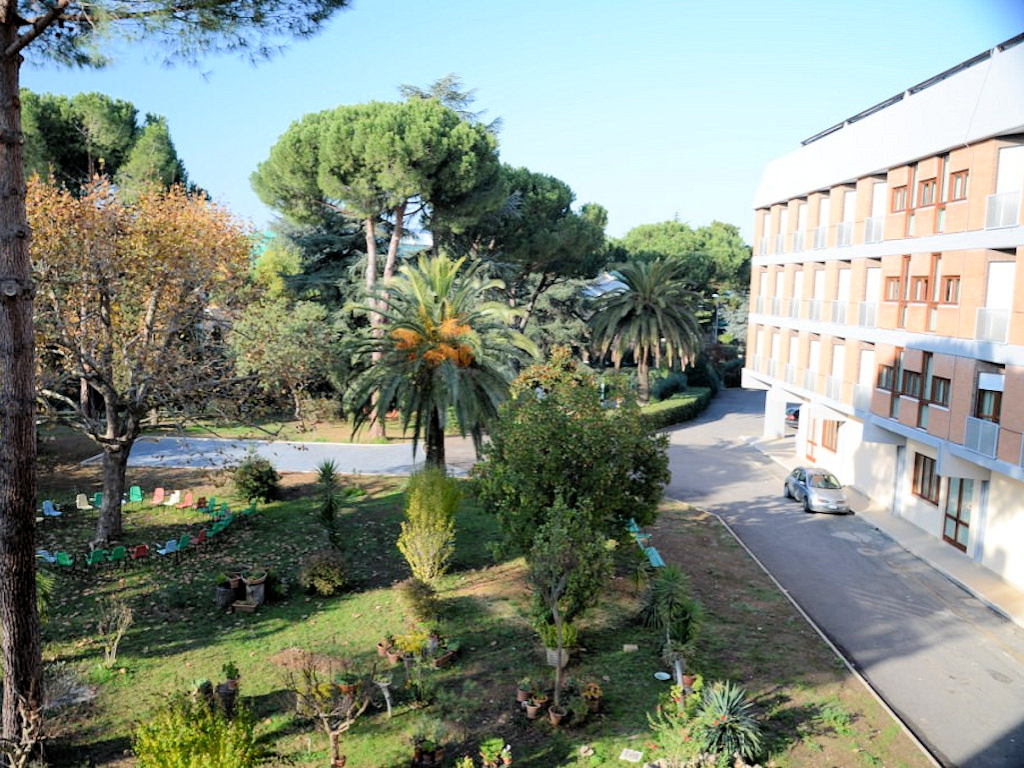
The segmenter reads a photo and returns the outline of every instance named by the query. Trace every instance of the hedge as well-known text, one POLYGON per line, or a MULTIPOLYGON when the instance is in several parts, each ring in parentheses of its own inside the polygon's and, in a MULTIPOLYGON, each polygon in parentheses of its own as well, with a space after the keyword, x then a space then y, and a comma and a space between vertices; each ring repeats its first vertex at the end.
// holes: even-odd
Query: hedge
POLYGON ((711 389, 706 387, 693 387, 683 394, 678 394, 668 399, 658 402, 650 403, 642 407, 642 420, 652 429, 661 429, 693 419, 702 413, 710 403, 713 396, 711 389))

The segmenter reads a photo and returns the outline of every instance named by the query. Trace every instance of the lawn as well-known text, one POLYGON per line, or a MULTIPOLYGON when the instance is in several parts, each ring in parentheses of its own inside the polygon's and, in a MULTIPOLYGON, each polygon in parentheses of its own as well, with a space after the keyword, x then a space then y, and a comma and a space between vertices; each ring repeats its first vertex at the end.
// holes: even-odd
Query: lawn
MULTIPOLYGON (((349 658, 362 667, 386 671, 375 645, 386 633, 405 633, 414 623, 394 584, 409 574, 396 546, 403 499, 399 479, 345 478, 367 493, 346 512, 341 523, 350 580, 346 593, 329 599, 307 596, 293 585, 302 555, 327 543, 312 502, 311 476, 289 475, 282 500, 261 506, 258 515, 206 549, 128 569, 61 576, 44 632, 46 661, 66 679, 78 680, 87 700, 62 709, 46 754, 52 766, 129 765, 132 726, 160 706, 169 692, 189 689, 198 678, 222 679, 221 666, 231 660, 242 670, 241 697, 257 712, 260 735, 277 753, 299 768, 327 765, 327 741, 310 724, 296 717, 281 663, 296 648, 349 658), (217 609, 213 595, 220 572, 256 564, 276 570, 293 584, 285 599, 265 605, 255 614, 228 614, 217 609), (102 666, 103 648, 96 630, 100 606, 113 595, 130 604, 135 617, 111 669, 102 666)), ((462 645, 454 666, 426 672, 427 706, 416 702, 401 665, 393 670, 394 717, 376 703, 342 740, 349 766, 392 768, 409 765, 412 733, 426 726, 443 726, 450 756, 474 752, 482 739, 496 735, 511 743, 517 766, 614 766, 623 747, 640 750, 649 761, 658 757, 645 720, 667 688, 652 675, 662 669, 655 634, 635 623, 637 596, 628 572, 634 546, 625 544, 618 575, 609 585, 606 599, 581 627, 580 645, 568 670, 577 681, 597 680, 604 691, 602 711, 579 724, 554 728, 545 721, 527 721, 514 699, 517 680, 525 675, 551 677, 528 619, 530 604, 522 560, 494 562, 486 545, 497 536, 496 525, 467 496, 459 515, 455 565, 442 587, 444 632, 462 645)), ((709 613, 697 665, 707 678, 730 678, 743 684, 755 699, 775 766, 924 766, 930 764, 715 519, 699 511, 666 502, 652 537, 667 561, 682 564, 709 613)), ((142 507, 125 513, 126 544, 155 543, 200 529, 205 519, 194 511, 142 507)), ((92 534, 96 513, 73 512, 40 523, 40 546, 82 553, 92 534)), ((237 503, 226 475, 134 472, 128 478, 150 490, 159 482, 237 503)), ((48 493, 68 501, 75 490, 90 492, 98 487, 97 470, 66 467, 41 480, 48 493)))

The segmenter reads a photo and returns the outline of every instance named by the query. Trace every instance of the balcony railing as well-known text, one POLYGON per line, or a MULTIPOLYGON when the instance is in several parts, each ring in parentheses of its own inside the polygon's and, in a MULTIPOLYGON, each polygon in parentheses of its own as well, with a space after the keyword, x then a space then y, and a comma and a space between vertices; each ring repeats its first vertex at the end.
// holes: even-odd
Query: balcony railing
POLYGON ((814 321, 820 321, 822 314, 822 301, 820 300, 813 299, 808 301, 808 312, 807 319, 814 321))
POLYGON ((837 229, 837 246, 842 247, 851 246, 853 243, 853 236, 854 222, 840 222, 837 229))
POLYGON ((817 379, 817 375, 815 371, 809 369, 804 371, 803 382, 804 388, 811 391, 816 391, 817 379))
POLYGON ((977 311, 977 320, 975 338, 979 340, 992 341, 1006 344, 1010 315, 1010 311, 1005 309, 997 309, 981 307, 977 311))
POLYGON ((785 252, 785 243, 786 235, 782 233, 775 235, 774 246, 774 253, 780 254, 785 252))
POLYGON ((798 380, 798 367, 793 364, 786 364, 784 371, 784 376, 786 384, 796 385, 798 380))
POLYGON ((830 322, 844 324, 847 322, 847 302, 836 300, 831 303, 830 322))
POLYGON ((813 232, 813 249, 822 249, 826 247, 827 243, 827 234, 828 230, 827 226, 818 226, 813 232))
POLYGON ((766 235, 761 238, 759 250, 759 255, 768 255, 772 252, 769 250, 770 240, 769 236, 766 235))
POLYGON ((781 316, 782 298, 775 296, 770 301, 770 314, 774 316, 781 316))
POLYGON ((865 221, 865 243, 874 243, 881 242, 884 237, 884 228, 885 220, 884 216, 879 216, 870 218, 865 221))
POLYGON ((878 305, 874 302, 859 302, 857 305, 857 324, 866 327, 875 327, 877 323, 877 313, 878 305))
POLYGON ((994 458, 996 456, 1000 429, 998 423, 967 416, 964 446, 970 450, 985 456, 994 458))
POLYGON ((800 299, 792 296, 789 300, 789 309, 788 316, 795 319, 800 317, 800 299))
POLYGON ((853 385, 853 404, 856 409, 866 411, 870 410, 873 389, 870 385, 858 384, 853 385))
POLYGON ((826 397, 836 401, 841 401, 842 397, 842 380, 831 376, 826 377, 826 397))
POLYGON ((764 314, 767 301, 767 297, 763 296, 758 296, 755 300, 755 312, 759 314, 764 314))
POLYGON ((793 243, 793 248, 794 252, 800 252, 805 250, 805 232, 801 231, 794 232, 793 243))
POLYGON ((752 370, 759 373, 763 372, 764 364, 764 358, 759 355, 754 355, 751 359, 751 366, 752 370))
POLYGON ((1016 226, 1019 220, 1020 202, 1021 191, 1017 190, 988 196, 986 207, 986 229, 1016 226))
POLYGON ((779 377, 779 362, 773 358, 768 359, 768 374, 771 378, 778 379, 779 377))

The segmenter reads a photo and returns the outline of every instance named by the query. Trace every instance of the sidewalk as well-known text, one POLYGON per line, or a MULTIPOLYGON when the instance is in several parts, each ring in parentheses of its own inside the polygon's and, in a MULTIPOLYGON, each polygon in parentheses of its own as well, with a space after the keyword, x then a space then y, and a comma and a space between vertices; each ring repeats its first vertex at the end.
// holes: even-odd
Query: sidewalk
MULTIPOLYGON (((1024 591, 1013 586, 956 549, 901 518, 892 515, 888 510, 855 489, 848 487, 852 507, 858 515, 889 536, 909 552, 922 560, 1018 626, 1024 628, 1024 591)), ((776 439, 751 438, 748 443, 788 470, 798 465, 794 450, 795 438, 790 436, 776 439)))

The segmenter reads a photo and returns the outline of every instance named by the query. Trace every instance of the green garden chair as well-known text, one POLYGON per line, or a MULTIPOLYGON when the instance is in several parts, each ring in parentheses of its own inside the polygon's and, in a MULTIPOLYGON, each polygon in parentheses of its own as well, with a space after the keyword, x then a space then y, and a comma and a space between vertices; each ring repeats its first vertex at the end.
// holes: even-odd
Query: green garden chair
POLYGON ((87 557, 85 563, 88 570, 95 566, 105 565, 108 561, 108 552, 104 549, 94 549, 87 557))
POLYGON ((126 568, 128 557, 127 548, 122 545, 118 545, 111 550, 107 557, 107 562, 112 564, 115 563, 121 563, 122 568, 126 568))
POLYGON ((59 551, 55 553, 56 561, 56 565, 61 568, 67 568, 71 570, 75 570, 75 560, 74 556, 67 553, 59 551))

